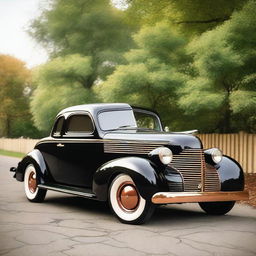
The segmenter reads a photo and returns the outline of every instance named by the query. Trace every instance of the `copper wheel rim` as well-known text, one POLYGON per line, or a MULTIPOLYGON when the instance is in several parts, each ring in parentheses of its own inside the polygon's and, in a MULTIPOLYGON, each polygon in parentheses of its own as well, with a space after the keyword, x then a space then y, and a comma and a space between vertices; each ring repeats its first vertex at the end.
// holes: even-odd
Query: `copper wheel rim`
POLYGON ((36 174, 35 171, 33 171, 29 174, 28 181, 28 186, 29 190, 31 193, 35 193, 37 186, 36 178, 36 174))
POLYGON ((127 212, 135 211, 137 208, 139 204, 140 199, 139 195, 135 186, 131 181, 129 181, 122 183, 119 187, 117 193, 117 198, 118 204, 120 208, 127 212))

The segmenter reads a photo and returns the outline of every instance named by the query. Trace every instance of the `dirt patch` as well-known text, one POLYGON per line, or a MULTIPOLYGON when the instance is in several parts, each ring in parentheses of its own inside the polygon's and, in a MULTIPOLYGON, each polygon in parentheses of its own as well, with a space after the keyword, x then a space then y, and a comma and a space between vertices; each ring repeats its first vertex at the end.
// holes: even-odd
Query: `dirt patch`
POLYGON ((247 201, 241 201, 240 203, 244 204, 248 204, 256 208, 256 173, 254 174, 246 174, 245 177, 245 189, 249 191, 249 200, 247 201))

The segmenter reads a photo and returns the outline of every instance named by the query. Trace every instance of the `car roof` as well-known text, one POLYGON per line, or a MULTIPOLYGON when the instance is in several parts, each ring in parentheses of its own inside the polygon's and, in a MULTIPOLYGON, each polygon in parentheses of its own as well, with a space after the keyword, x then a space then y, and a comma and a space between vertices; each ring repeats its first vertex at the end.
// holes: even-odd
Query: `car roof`
POLYGON ((59 112, 57 116, 61 115, 68 112, 85 111, 86 111, 93 115, 94 116, 99 112, 106 110, 110 110, 127 109, 132 109, 132 108, 129 104, 123 103, 98 103, 94 104, 88 104, 78 105, 66 108, 59 112))
POLYGON ((141 110, 154 113, 155 114, 159 116, 158 112, 156 112, 156 111, 149 108, 137 106, 131 105, 131 107, 135 110, 141 110))

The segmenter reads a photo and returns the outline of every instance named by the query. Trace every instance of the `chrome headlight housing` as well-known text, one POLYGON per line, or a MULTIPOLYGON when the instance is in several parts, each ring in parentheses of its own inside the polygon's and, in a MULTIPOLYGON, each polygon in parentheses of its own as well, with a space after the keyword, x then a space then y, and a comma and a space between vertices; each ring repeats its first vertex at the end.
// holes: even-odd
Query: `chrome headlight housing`
POLYGON ((212 148, 207 150, 206 149, 205 153, 211 156, 212 161, 216 164, 217 164, 222 160, 223 154, 221 150, 217 148, 212 148))
POLYGON ((173 158, 173 154, 171 150, 169 148, 165 147, 160 147, 158 153, 160 161, 164 164, 167 165, 170 163, 171 163, 171 162, 173 158))
POLYGON ((161 147, 155 148, 155 149, 151 151, 148 155, 151 160, 157 164, 161 164, 167 165, 171 162, 173 158, 173 154, 171 150, 168 148, 163 146, 161 147))

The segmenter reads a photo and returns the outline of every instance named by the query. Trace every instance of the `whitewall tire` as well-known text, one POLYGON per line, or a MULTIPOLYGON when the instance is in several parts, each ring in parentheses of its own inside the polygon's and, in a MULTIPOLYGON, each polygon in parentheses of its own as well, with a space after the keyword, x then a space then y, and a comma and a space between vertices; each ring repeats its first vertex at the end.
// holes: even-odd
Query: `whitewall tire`
POLYGON ((45 190, 38 188, 38 181, 37 172, 33 164, 29 164, 26 168, 24 174, 24 188, 26 196, 29 201, 36 202, 42 202, 44 199, 46 194, 46 190, 45 190))
POLYGON ((109 193, 109 202, 112 210, 121 222, 129 224, 142 224, 151 217, 154 211, 154 205, 149 201, 144 199, 139 193, 137 189, 135 184, 130 176, 125 174, 120 174, 113 180, 110 186, 109 193))

